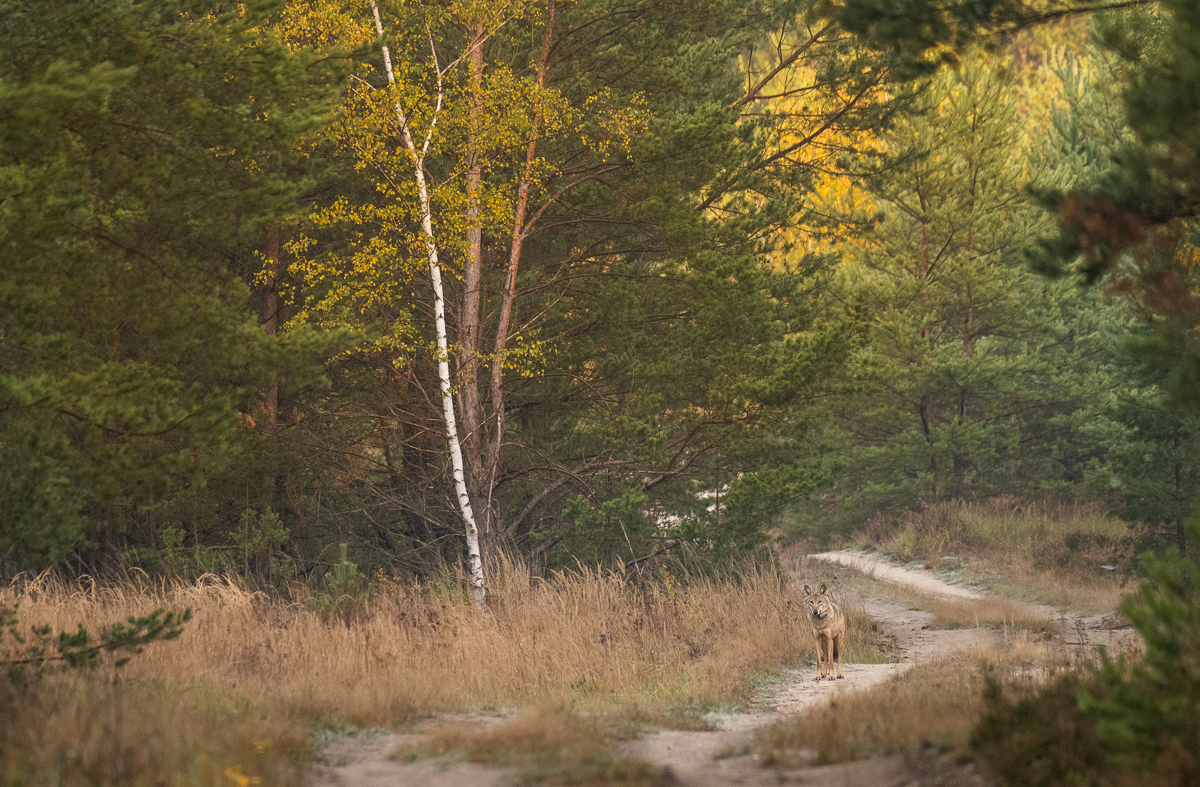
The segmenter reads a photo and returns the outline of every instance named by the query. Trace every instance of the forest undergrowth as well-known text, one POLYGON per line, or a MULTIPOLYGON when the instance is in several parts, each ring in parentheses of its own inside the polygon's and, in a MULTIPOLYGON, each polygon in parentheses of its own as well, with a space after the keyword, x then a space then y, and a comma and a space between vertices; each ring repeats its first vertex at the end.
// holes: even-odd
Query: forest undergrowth
MULTIPOLYGON (((465 579, 450 572, 424 584, 343 576, 342 595, 296 584, 289 595, 248 589, 237 578, 208 575, 194 581, 151 579, 135 572, 118 584, 25 575, 0 588, 0 608, 16 609, 27 640, 34 626, 69 632, 82 625, 93 631, 154 609, 192 610, 192 618, 177 641, 152 643, 121 668, 108 655, 91 671, 43 667, 0 682, 0 776, 6 783, 263 785, 296 783, 320 736, 373 726, 403 731, 439 713, 524 711, 533 731, 520 741, 483 739, 480 761, 515 762, 526 770, 595 767, 598 778, 652 784, 655 772, 595 754, 596 745, 650 728, 706 729, 705 710, 744 706, 760 678, 788 664, 813 660, 814 642, 803 620, 798 584, 825 579, 796 546, 769 562, 747 563, 725 579, 663 570, 652 582, 617 572, 585 569, 537 577, 521 564, 508 562, 492 589, 490 616, 482 617, 470 606, 465 579), (565 765, 536 745, 549 730, 582 744, 565 765)), ((881 687, 772 728, 758 738, 764 764, 788 765, 843 761, 930 745, 967 752, 971 733, 994 707, 985 700, 990 685, 1012 697, 1026 697, 1079 669, 1078 653, 1046 633, 1048 621, 1006 600, 925 602, 936 628, 1003 628, 1006 645, 1000 652, 969 651, 919 667, 881 687)), ((1079 518, 1051 527, 1032 517, 985 531, 982 519, 962 522, 944 514, 943 520, 913 515, 914 559, 957 556, 961 576, 979 565, 1017 571, 988 580, 1018 583, 1038 570, 1038 551, 1099 521, 1079 518), (933 521, 943 521, 941 542, 933 539, 933 521)), ((879 661, 874 623, 852 595, 844 599, 850 627, 848 662, 879 661)), ((1093 605, 1120 592, 1116 575, 1079 570, 1059 577, 1069 596, 1093 605)), ((0 659, 18 659, 26 648, 10 636, 0 640, 0 659)), ((880 538, 875 545, 896 555, 894 542, 880 538)))
MULTIPOLYGON (((467 602, 461 577, 422 584, 375 580, 364 594, 329 606, 247 590, 233 579, 207 576, 193 582, 147 580, 134 575, 120 585, 25 576, 0 589, 0 607, 17 607, 21 632, 48 625, 53 631, 94 630, 156 608, 191 609, 194 617, 177 641, 154 643, 120 669, 109 659, 90 672, 44 668, 17 681, 0 682, 0 776, 6 784, 288 784, 310 756, 312 740, 320 730, 378 726, 399 730, 430 714, 541 707, 608 712, 645 725, 690 727, 704 709, 745 703, 757 677, 812 654, 811 631, 802 622, 799 594, 773 565, 743 565, 736 578, 717 579, 664 572, 657 581, 640 583, 617 573, 584 569, 537 578, 519 564, 508 563, 493 589, 490 617, 481 617, 467 602)), ((851 612, 850 660, 871 659, 866 614, 851 612)), ((17 659, 23 648, 12 637, 0 641, 0 658, 17 659)))

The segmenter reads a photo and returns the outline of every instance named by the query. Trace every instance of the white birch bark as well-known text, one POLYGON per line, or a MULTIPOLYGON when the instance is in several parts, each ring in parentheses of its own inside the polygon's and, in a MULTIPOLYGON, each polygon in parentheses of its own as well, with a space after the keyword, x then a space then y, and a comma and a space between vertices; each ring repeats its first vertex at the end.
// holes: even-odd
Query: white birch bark
MULTIPOLYGON (((462 453, 458 437, 451 385, 448 342, 445 315, 445 302, 437 246, 432 225, 431 206, 424 171, 424 163, 443 101, 441 74, 438 70, 436 105, 429 129, 419 151, 416 145, 404 112, 397 98, 394 107, 404 142, 412 158, 421 212, 421 224, 424 235, 432 286, 434 292, 439 376, 445 425, 450 450, 455 487, 461 514, 464 522, 474 601, 477 608, 486 612, 486 588, 478 532, 466 485, 462 453)), ((382 49, 389 85, 395 88, 395 78, 388 47, 383 44, 382 49)), ((376 0, 370 0, 377 32, 382 37, 384 33, 380 14, 376 0)), ((439 69, 434 48, 434 69, 439 69)))

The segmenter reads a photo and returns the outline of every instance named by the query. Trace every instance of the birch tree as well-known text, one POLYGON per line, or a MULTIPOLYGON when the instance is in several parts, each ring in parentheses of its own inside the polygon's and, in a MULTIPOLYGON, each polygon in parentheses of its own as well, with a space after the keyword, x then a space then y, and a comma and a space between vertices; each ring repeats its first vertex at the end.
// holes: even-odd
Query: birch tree
MULTIPOLYGON (((355 321, 378 331, 359 357, 388 382, 360 417, 380 424, 355 447, 349 483, 371 478, 368 492, 400 513, 381 539, 446 544, 450 508, 461 513, 461 501, 436 497, 456 468, 432 442, 439 337, 424 336, 440 299, 464 482, 479 538, 484 571, 502 548, 539 558, 557 545, 565 528, 587 539, 589 515, 564 516, 575 494, 598 510, 611 495, 624 501, 616 509, 634 514, 645 496, 647 506, 689 507, 696 503, 691 484, 739 477, 758 462, 794 464, 801 441, 787 440, 788 452, 758 451, 766 399, 777 414, 825 377, 817 369, 844 352, 845 330, 807 336, 811 301, 795 265, 775 271, 765 256, 779 225, 793 223, 802 198, 801 150, 833 130, 867 125, 876 113, 863 100, 880 80, 819 68, 835 114, 827 124, 757 106, 774 92, 770 65, 748 85, 738 69, 739 57, 767 24, 740 3, 638 2, 619 12, 605 2, 459 2, 444 6, 403 5, 403 19, 382 2, 375 7, 389 33, 390 94, 379 87, 386 65, 363 70, 333 144, 351 154, 367 185, 359 194, 347 191, 318 212, 319 229, 342 227, 342 246, 311 253, 292 268, 303 279, 295 320, 355 321), (430 293, 428 244, 437 249, 444 293, 430 293), (420 160, 426 192, 416 186, 414 161, 420 160)), ((804 58, 834 59, 847 43, 815 30, 779 57, 785 69, 804 58)), ((659 548, 641 524, 622 541, 629 561, 659 548)), ((806 490, 796 467, 775 476, 781 489, 806 490)), ((713 531, 693 527, 689 539, 714 543, 713 531)), ((750 527, 722 543, 756 539, 750 527)), ((436 429, 441 432, 446 407, 438 404, 436 429)), ((713 519, 712 528, 727 527, 729 517, 713 519)))
MULTIPOLYGON (((504 377, 536 350, 536 342, 514 342, 513 319, 523 247, 537 220, 565 194, 614 167, 591 157, 575 171, 554 166, 541 155, 546 136, 570 131, 588 139, 590 148, 611 148, 615 137, 628 137, 640 124, 638 106, 619 107, 590 94, 583 99, 595 105, 589 114, 570 106, 546 84, 557 3, 553 0, 534 15, 531 3, 458 3, 443 12, 431 12, 432 24, 422 32, 429 67, 411 81, 427 79, 423 89, 398 78, 391 48, 382 49, 388 83, 395 95, 387 107, 405 152, 405 171, 413 173, 410 189, 396 180, 398 162, 382 142, 390 131, 372 122, 372 90, 363 78, 349 112, 355 125, 341 137, 384 189, 401 201, 412 200, 432 286, 443 423, 454 424, 450 452, 459 512, 467 525, 468 541, 484 547, 482 570, 499 554, 499 516, 491 497, 501 465, 506 416, 504 377), (529 74, 504 62, 486 63, 484 47, 516 19, 531 18, 542 26, 529 74), (505 261, 494 303, 487 302, 492 268, 484 258, 485 239, 505 245, 505 261), (462 278, 454 311, 441 274, 447 240, 455 267, 450 286, 462 278), (445 36, 460 46, 450 63, 438 63, 445 36), (437 160, 441 182, 429 181, 430 161, 437 160), (427 131, 421 139, 415 131, 414 111, 427 131), (561 179, 554 191, 546 191, 547 180, 561 179), (483 528, 476 526, 477 511, 484 511, 483 528)), ((325 213, 326 220, 376 224, 370 247, 348 265, 354 276, 373 266, 371 293, 347 293, 355 285, 342 283, 332 297, 319 297, 301 319, 339 312, 334 301, 361 298, 353 307, 365 316, 364 302, 411 294, 406 271, 388 268, 379 258, 392 255, 381 236, 404 236, 405 209, 351 205, 343 199, 325 213)), ((393 348, 410 353, 416 330, 398 323, 393 348)), ((329 277, 326 266, 309 264, 308 283, 318 285, 329 277)), ((377 35, 385 32, 379 5, 371 5, 377 35)), ((411 45, 416 36, 412 28, 398 32, 411 45)))
MULTIPOLYGON (((449 364, 449 343, 447 338, 445 301, 437 241, 433 229, 431 200, 425 174, 425 163, 444 101, 443 68, 439 65, 437 48, 431 33, 429 40, 436 90, 433 109, 424 138, 418 148, 408 119, 398 98, 393 103, 396 119, 405 146, 411 158, 417 194, 421 226, 434 296, 437 363, 443 416, 450 453, 456 495, 463 521, 474 602, 479 610, 486 610, 487 594, 478 530, 467 487, 460 442, 458 437, 449 364)), ((389 48, 385 43, 381 48, 389 85, 394 91, 396 81, 389 48)), ((372 0, 370 4, 378 35, 383 38, 384 30, 377 3, 372 0)))

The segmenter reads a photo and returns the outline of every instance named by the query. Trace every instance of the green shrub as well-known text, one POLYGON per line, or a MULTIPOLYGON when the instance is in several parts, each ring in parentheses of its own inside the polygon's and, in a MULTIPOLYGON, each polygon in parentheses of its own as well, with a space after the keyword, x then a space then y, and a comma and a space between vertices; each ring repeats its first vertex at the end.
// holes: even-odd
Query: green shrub
POLYGON ((1077 673, 1062 675, 1037 691, 1018 692, 1012 686, 1004 687, 994 674, 986 674, 985 702, 987 710, 970 739, 971 747, 982 760, 992 775, 1009 785, 1024 787, 1054 787, 1058 785, 1107 785, 1104 775, 1109 769, 1096 721, 1081 710, 1078 699, 1081 688, 1088 682, 1096 690, 1094 676, 1077 673))
POLYGON ((325 615, 349 619, 365 609, 369 593, 369 583, 367 577, 358 573, 357 564, 348 560, 347 554, 348 548, 347 543, 340 543, 340 560, 324 578, 322 589, 305 603, 309 610, 325 615))
MULTIPOLYGON (((1091 665, 1083 672, 1062 677, 1020 699, 1005 697, 993 681, 988 690, 989 712, 974 733, 972 744, 992 772, 1012 785, 1200 784, 1200 593, 1200 567, 1194 555, 1171 549, 1161 561, 1148 552, 1141 557, 1149 578, 1141 582, 1138 594, 1125 597, 1120 609, 1145 640, 1145 656, 1139 660, 1113 659, 1101 648, 1099 665, 1091 665)), ((1194 515, 1187 525, 1190 543, 1200 544, 1200 515, 1194 515)))
MULTIPOLYGON (((1146 651, 1143 659, 1133 663, 1122 657, 1115 661, 1102 651, 1100 665, 1093 670, 1100 690, 1080 692, 1080 706, 1097 721, 1100 736, 1110 751, 1110 761, 1128 770, 1149 770, 1159 773, 1171 783, 1194 785, 1200 782, 1200 668, 1200 568, 1194 552, 1184 555, 1172 547, 1161 561, 1148 552, 1142 556, 1149 578, 1141 582, 1138 595, 1126 597, 1120 609, 1144 638, 1146 651)), ((1194 514, 1187 524, 1189 543, 1200 544, 1200 516, 1194 514)))
POLYGON ((182 612, 168 612, 160 608, 145 616, 129 616, 126 622, 112 624, 95 638, 81 623, 75 632, 53 632, 50 626, 31 626, 29 635, 21 634, 17 606, 0 606, 0 667, 5 667, 10 683, 23 686, 31 673, 37 673, 49 666, 62 666, 78 669, 91 669, 99 665, 101 654, 122 652, 128 654, 115 660, 114 666, 120 668, 152 641, 177 639, 192 616, 190 608, 182 612))

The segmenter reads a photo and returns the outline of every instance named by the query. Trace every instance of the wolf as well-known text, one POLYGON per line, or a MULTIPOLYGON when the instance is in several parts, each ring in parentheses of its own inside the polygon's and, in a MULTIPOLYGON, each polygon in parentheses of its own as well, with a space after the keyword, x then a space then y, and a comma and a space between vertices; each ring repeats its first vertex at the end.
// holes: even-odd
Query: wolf
POLYGON ((828 674, 829 680, 834 680, 833 669, 833 660, 837 659, 837 679, 843 679, 841 657, 845 636, 845 617, 840 607, 827 594, 826 584, 821 584, 819 591, 815 591, 808 585, 803 586, 805 597, 804 604, 817 644, 818 671, 814 680, 820 680, 828 674))

